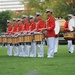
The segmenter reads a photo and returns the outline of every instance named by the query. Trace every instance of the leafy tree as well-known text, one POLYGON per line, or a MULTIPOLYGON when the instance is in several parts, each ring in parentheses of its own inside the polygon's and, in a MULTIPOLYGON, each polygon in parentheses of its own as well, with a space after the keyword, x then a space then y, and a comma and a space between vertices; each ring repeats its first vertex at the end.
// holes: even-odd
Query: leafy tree
MULTIPOLYGON (((75 14, 75 0, 45 0, 42 2, 40 2, 40 0, 23 0, 25 3, 27 1, 27 5, 29 9, 30 7, 30 9, 33 8, 33 12, 35 12, 33 14, 38 11, 43 13, 43 18, 46 19, 46 15, 45 17, 46 13, 45 12, 47 8, 54 10, 53 11, 53 15, 56 17, 61 17, 66 18, 67 14, 71 13, 74 14, 75 14)), ((32 10, 31 12, 28 8, 29 11, 29 14, 32 14, 32 10)))
POLYGON ((4 11, 0 12, 0 32, 5 32, 7 27, 6 22, 7 20, 11 19, 12 12, 10 11, 4 11))

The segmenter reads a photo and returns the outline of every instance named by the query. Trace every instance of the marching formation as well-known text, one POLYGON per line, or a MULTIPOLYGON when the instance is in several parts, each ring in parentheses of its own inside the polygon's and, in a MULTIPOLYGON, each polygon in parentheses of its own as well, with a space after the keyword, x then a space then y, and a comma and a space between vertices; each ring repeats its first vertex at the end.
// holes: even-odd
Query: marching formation
MULTIPOLYGON (((30 22, 28 21, 28 17, 27 15, 23 15, 21 20, 21 18, 13 18, 13 26, 11 25, 11 21, 9 20, 7 20, 7 27, 8 25, 7 31, 5 35, 0 36, 0 45, 2 45, 2 43, 6 45, 7 49, 7 54, 8 56, 12 56, 12 49, 14 52, 14 56, 27 57, 36 57, 36 50, 38 50, 38 57, 44 57, 44 53, 43 42, 45 39, 47 42, 48 49, 47 58, 52 58, 54 57, 54 53, 57 53, 58 49, 58 35, 60 31, 61 27, 60 29, 60 24, 57 18, 54 18, 52 15, 52 10, 48 9, 46 10, 47 18, 46 22, 44 22, 44 20, 42 18, 42 14, 38 12, 36 12, 36 16, 37 22, 35 22, 35 17, 31 15, 30 16, 29 18, 30 22)), ((68 15, 68 20, 69 21, 65 22, 64 27, 64 31, 67 32, 73 32, 75 30, 75 26, 74 26, 75 24, 73 24, 74 22, 72 18, 72 15, 68 15)), ((69 52, 72 53, 74 52, 74 44, 73 46, 74 39, 68 39, 68 44, 69 52)))

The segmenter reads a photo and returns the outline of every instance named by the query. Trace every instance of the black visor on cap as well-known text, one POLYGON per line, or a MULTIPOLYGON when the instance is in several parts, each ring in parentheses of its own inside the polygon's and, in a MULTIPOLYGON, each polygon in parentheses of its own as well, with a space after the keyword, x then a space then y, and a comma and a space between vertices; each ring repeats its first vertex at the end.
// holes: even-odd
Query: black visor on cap
POLYGON ((38 15, 40 14, 36 15, 37 17, 41 15, 38 15))
POLYGON ((12 20, 15 21, 17 20, 12 20))
POLYGON ((27 17, 23 17, 23 19, 25 18, 27 17))
POLYGON ((6 22, 7 24, 11 22, 6 22))
POLYGON ((19 21, 21 20, 16 20, 19 21))
POLYGON ((30 17, 30 19, 33 19, 33 17, 30 17))
POLYGON ((72 16, 68 16, 68 18, 72 18, 72 16))

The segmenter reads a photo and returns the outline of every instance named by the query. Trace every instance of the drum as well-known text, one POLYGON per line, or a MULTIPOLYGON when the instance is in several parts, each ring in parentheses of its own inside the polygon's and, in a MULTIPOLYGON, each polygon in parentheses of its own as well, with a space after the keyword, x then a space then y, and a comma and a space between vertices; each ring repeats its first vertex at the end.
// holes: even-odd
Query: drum
POLYGON ((5 43, 3 44, 7 43, 7 37, 2 37, 2 43, 5 43))
POLYGON ((34 33, 33 38, 34 41, 42 41, 44 38, 44 34, 40 33, 34 33))
POLYGON ((27 34, 23 36, 23 40, 25 43, 32 42, 32 35, 28 34, 27 34))
POLYGON ((19 35, 18 37, 18 41, 19 43, 23 43, 23 35, 19 35))
POLYGON ((13 40, 12 41, 12 37, 7 37, 7 43, 10 44, 11 44, 13 40))
POLYGON ((58 21, 60 25, 60 32, 64 32, 64 25, 66 21, 63 19, 62 19, 58 20, 58 21))
POLYGON ((64 34, 64 39, 70 40, 74 40, 75 38, 75 34, 71 32, 67 33, 64 34))
POLYGON ((18 37, 13 37, 12 40, 12 44, 18 44, 18 37))
POLYGON ((2 37, 0 35, 0 43, 2 43, 2 37))

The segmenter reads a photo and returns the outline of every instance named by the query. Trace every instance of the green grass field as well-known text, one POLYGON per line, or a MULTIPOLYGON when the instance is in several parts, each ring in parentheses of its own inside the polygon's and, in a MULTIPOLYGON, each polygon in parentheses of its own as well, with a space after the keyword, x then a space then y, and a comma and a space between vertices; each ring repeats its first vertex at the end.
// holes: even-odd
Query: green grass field
POLYGON ((44 48, 45 52, 45 56, 44 58, 40 58, 36 57, 37 58, 30 58, 16 57, 11 56, 13 57, 11 57, 7 56, 6 51, 6 49, 4 48, 0 48, 0 75, 26 75, 26 73, 34 71, 35 72, 37 72, 41 75, 75 75, 75 51, 74 54, 69 54, 68 51, 67 45, 59 45, 59 50, 57 54, 55 54, 55 57, 50 59, 51 58, 47 58, 47 47, 45 46, 44 48))

